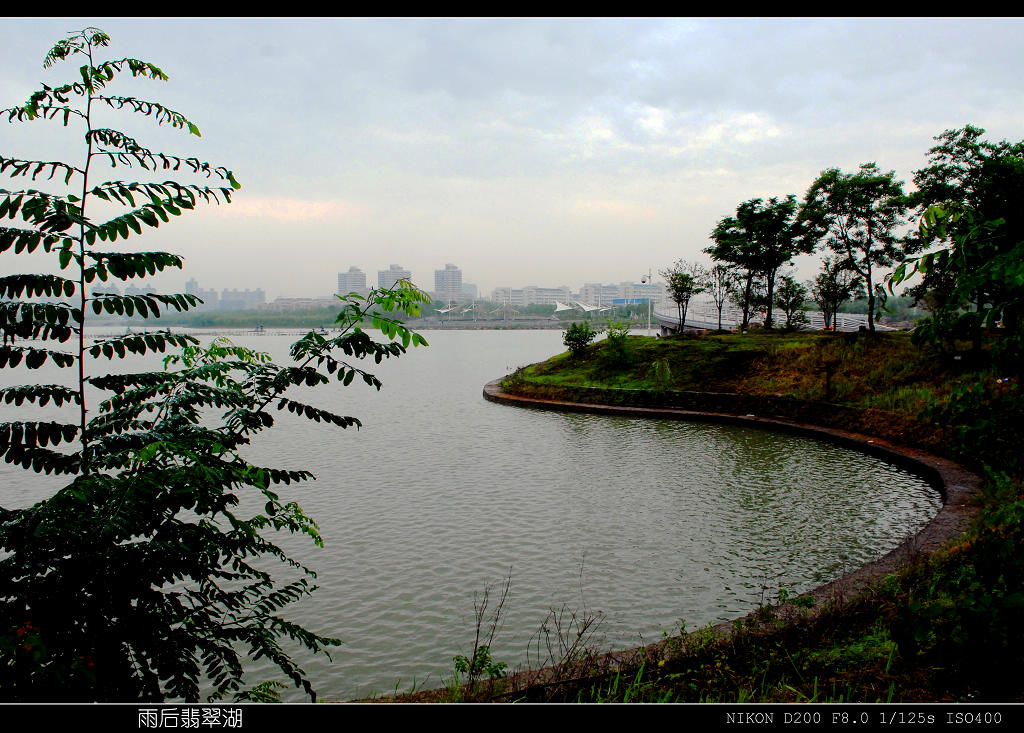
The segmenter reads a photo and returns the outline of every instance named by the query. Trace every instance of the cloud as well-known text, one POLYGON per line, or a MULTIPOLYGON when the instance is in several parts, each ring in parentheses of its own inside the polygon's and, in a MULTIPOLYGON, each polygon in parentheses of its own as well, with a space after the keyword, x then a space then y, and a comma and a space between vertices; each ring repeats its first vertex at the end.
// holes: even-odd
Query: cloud
POLYGON ((650 135, 659 136, 663 135, 666 130, 666 121, 667 115, 665 110, 649 106, 647 106, 638 112, 635 120, 637 125, 650 135))
POLYGON ((412 146, 451 145, 457 143, 451 134, 441 131, 410 127, 402 129, 398 128, 380 127, 370 131, 370 134, 384 142, 412 146))
POLYGON ((682 121, 672 126, 673 143, 669 145, 669 152, 679 154, 716 148, 723 152, 738 147, 747 146, 781 135, 781 129, 768 115, 757 112, 733 112, 713 115, 688 122, 682 121))
POLYGON ((586 116, 580 123, 581 134, 585 143, 590 144, 602 142, 614 142, 616 138, 616 134, 608 121, 598 116, 586 116))
POLYGON ((597 213, 610 214, 618 218, 625 218, 634 219, 638 218, 651 219, 657 215, 658 209, 653 205, 616 200, 582 200, 576 202, 574 208, 580 213, 592 214, 597 213))
POLYGON ((772 139, 785 137, 783 127, 768 114, 757 111, 735 111, 706 113, 695 115, 647 105, 630 105, 620 113, 605 115, 593 113, 581 117, 572 124, 572 133, 563 137, 573 141, 577 157, 605 160, 610 163, 628 167, 637 165, 660 167, 671 159, 694 160, 706 166, 708 153, 721 160, 747 155, 772 139))
POLYGON ((713 126, 716 133, 720 133, 718 139, 730 140, 737 143, 751 143, 765 139, 779 136, 780 128, 772 122, 768 116, 760 113, 742 113, 728 116, 725 120, 713 126))
POLYGON ((344 201, 319 201, 289 198, 255 198, 238 196, 227 206, 212 207, 211 210, 224 217, 251 219, 268 219, 289 223, 328 219, 349 218, 361 213, 364 207, 344 201))
MULTIPOLYGON (((235 278, 236 262, 212 245, 235 240, 273 250, 283 229, 302 229, 303 247, 314 248, 344 228, 353 261, 360 247, 377 247, 384 265, 393 260, 428 273, 452 258, 486 291, 498 278, 549 283, 615 279, 623 241, 641 241, 636 251, 667 262, 700 250, 715 222, 752 197, 801 193, 827 166, 850 170, 870 159, 909 182, 939 132, 971 122, 987 129, 986 140, 1021 139, 1024 90, 1019 82, 1024 24, 1020 19, 723 19, 572 19, 422 20, 350 19, 94 20, 114 37, 113 54, 151 59, 171 74, 171 83, 154 92, 148 79, 121 78, 117 89, 187 112, 203 130, 203 139, 172 137, 166 128, 139 128, 146 146, 231 165, 244 187, 231 206, 209 206, 185 222, 200 281, 235 278), (573 256, 557 260, 550 254, 561 247, 573 256), (587 252, 583 275, 578 252, 587 252)), ((38 69, 43 53, 68 30, 66 19, 10 19, 7 43, 0 45, 0 94, 6 107, 25 99, 41 78, 53 86, 75 68, 38 69)), ((1 154, 72 159, 78 151, 60 130, 42 123, 5 128, 1 154)), ((297 295, 333 267, 320 261, 282 269, 268 257, 251 257, 251 286, 276 287, 297 295)))

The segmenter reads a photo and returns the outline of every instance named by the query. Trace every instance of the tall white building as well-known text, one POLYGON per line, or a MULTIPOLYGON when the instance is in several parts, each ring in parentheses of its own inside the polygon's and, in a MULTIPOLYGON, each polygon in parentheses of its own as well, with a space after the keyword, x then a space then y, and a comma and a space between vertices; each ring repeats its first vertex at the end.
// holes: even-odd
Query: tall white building
POLYGON ((216 290, 212 289, 202 289, 195 278, 190 278, 186 284, 186 294, 194 295, 202 299, 204 302, 201 308, 212 309, 219 307, 219 296, 216 290))
POLYGON ((366 275, 361 269, 352 265, 346 273, 338 273, 338 281, 337 294, 344 295, 353 292, 365 294, 367 290, 366 285, 366 275))
POLYGON ((412 276, 411 271, 405 269, 401 266, 397 264, 390 264, 389 269, 378 271, 378 288, 383 289, 391 288, 398 280, 411 280, 412 276))
POLYGON ((461 300, 463 298, 462 279, 462 270, 455 265, 447 262, 444 269, 435 270, 435 283, 434 294, 436 298, 443 301, 449 299, 461 300))

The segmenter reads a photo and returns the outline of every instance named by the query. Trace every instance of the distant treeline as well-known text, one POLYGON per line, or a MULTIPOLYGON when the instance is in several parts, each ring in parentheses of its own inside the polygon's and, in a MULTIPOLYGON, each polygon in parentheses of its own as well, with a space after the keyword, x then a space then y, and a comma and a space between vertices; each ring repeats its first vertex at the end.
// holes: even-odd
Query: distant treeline
MULTIPOLYGON (((261 325, 267 328, 330 328, 334 322, 341 305, 284 311, 253 310, 178 312, 161 312, 160 326, 181 326, 197 328, 255 328, 261 325)), ((890 297, 885 306, 891 313, 883 313, 883 321, 899 321, 916 320, 928 314, 923 309, 914 307, 910 297, 890 297)), ((641 305, 620 305, 593 318, 601 324, 604 320, 646 322, 647 310, 641 305)), ((554 305, 535 305, 517 308, 518 316, 533 317, 554 315, 554 305)), ((839 310, 850 313, 865 313, 867 306, 866 300, 853 300, 845 302, 839 310)), ((148 325, 144 318, 110 318, 113 323, 143 326, 148 325)), ((445 306, 437 303, 423 309, 422 317, 438 317, 437 309, 445 306)), ((472 315, 445 315, 443 320, 472 320, 472 315)), ((565 322, 581 319, 581 313, 562 313, 565 322)), ((501 320, 501 314, 479 314, 479 320, 501 320)), ((509 314, 510 321, 516 315, 509 314)))
MULTIPOLYGON (((234 328, 254 328, 259 325, 266 327, 327 328, 333 325, 340 309, 340 305, 318 308, 284 311, 250 310, 222 311, 204 311, 180 313, 173 310, 161 312, 160 326, 183 326, 201 328, 229 327, 234 328)), ((143 326, 153 324, 143 319, 137 317, 133 318, 112 319, 119 323, 143 326)))
MULTIPOLYGON (((181 326, 199 328, 254 328, 260 325, 265 327, 330 328, 334 323, 341 306, 340 301, 337 306, 281 311, 257 310, 204 310, 180 313, 173 310, 161 312, 160 326, 181 326)), ((645 306, 620 306, 602 314, 598 320, 646 320, 647 311, 645 306)), ((531 305, 516 308, 517 313, 509 313, 507 318, 549 316, 553 314, 555 305, 531 305)), ((473 320, 472 314, 439 314, 437 310, 445 308, 445 304, 438 302, 423 308, 421 318, 441 318, 445 320, 473 320)), ((146 326, 146 319, 134 318, 112 318, 108 321, 118 324, 146 326)), ((502 320, 502 315, 481 310, 476 317, 481 320, 502 320)), ((578 319, 582 316, 578 313, 563 314, 563 320, 578 319)))

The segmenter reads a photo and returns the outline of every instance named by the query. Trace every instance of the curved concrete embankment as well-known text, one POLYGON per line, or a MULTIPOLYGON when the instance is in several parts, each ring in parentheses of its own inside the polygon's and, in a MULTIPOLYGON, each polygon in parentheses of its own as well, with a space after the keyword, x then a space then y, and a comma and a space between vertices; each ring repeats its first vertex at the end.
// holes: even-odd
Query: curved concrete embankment
MULTIPOLYGON (((861 594, 871 583, 889 574, 913 557, 931 553, 964 532, 978 510, 974 499, 980 491, 980 478, 959 464, 918 449, 899 445, 871 436, 773 417, 731 414, 724 412, 701 412, 672 408, 656 408, 582 403, 524 397, 502 392, 500 379, 485 384, 483 397, 492 402, 529 408, 611 415, 720 423, 776 430, 818 438, 881 458, 920 476, 942 494, 943 508, 919 532, 879 559, 842 577, 804 594, 814 598, 816 608, 842 604, 861 594)), ((722 633, 732 628, 734 622, 725 622, 714 628, 722 633)), ((628 659, 629 652, 613 654, 620 660, 628 659)), ((646 649, 654 652, 661 643, 646 649)))

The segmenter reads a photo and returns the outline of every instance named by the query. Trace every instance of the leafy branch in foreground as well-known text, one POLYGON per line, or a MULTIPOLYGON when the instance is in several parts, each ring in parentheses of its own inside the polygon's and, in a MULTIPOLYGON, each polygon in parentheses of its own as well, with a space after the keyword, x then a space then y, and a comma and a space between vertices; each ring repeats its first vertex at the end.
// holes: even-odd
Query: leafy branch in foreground
POLYGON ((198 128, 179 113, 152 102, 96 94, 122 72, 166 82, 159 68, 136 59, 96 62, 93 53, 111 39, 92 27, 55 44, 44 66, 81 54, 81 80, 35 92, 26 104, 6 111, 9 122, 56 121, 85 127, 83 164, 0 158, 0 171, 64 186, 63 191, 0 190, 0 217, 22 220, 24 226, 0 228, 0 254, 6 258, 29 252, 50 254, 56 274, 13 274, 0 277, 0 368, 29 368, 59 383, 61 370, 75 373, 62 384, 31 383, 0 388, 6 422, 0 423, 0 458, 40 473, 68 474, 71 483, 27 509, 0 507, 0 700, 198 700, 204 686, 215 700, 233 692, 242 699, 243 659, 267 658, 315 700, 313 685, 285 648, 286 643, 324 652, 341 641, 310 631, 280 615, 285 607, 315 590, 315 574, 266 537, 270 530, 302 533, 321 546, 319 528, 298 504, 279 495, 279 486, 314 478, 308 473, 253 465, 241 454, 253 435, 275 424, 271 407, 342 427, 359 426, 358 420, 290 399, 285 393, 293 386, 352 382, 356 376, 379 389, 381 381, 354 363, 371 355, 377 363, 426 342, 393 316, 398 312, 414 313, 429 298, 407 282, 359 299, 343 299, 337 337, 308 334, 291 349, 296 365, 277 366, 266 355, 221 340, 205 347, 189 335, 149 330, 102 340, 86 339, 88 311, 159 317, 161 309, 188 310, 200 301, 188 295, 121 296, 89 292, 88 283, 143 277, 182 266, 181 257, 168 253, 93 249, 97 242, 119 243, 206 203, 228 203, 239 183, 225 167, 149 151, 133 137, 93 126, 95 104, 132 112, 199 136, 198 128), (169 169, 222 180, 220 188, 170 181, 93 183, 94 163, 148 170, 169 169), (162 372, 87 374, 86 361, 152 353, 168 353, 162 372), (92 221, 93 199, 130 209, 104 221, 92 221), (377 344, 359 325, 369 317, 387 339, 377 344), (60 408, 60 419, 41 419, 31 411, 46 406, 60 408), (268 561, 281 562, 288 576, 282 581, 270 575, 268 561))
POLYGON ((918 247, 928 251, 900 263, 889 278, 889 289, 918 275, 922 276, 914 291, 933 305, 933 316, 919 326, 915 340, 954 350, 956 340, 969 340, 976 355, 981 349, 984 334, 996 336, 994 347, 1001 369, 1017 373, 1024 350, 1024 264, 1024 218, 1020 214, 1020 202, 1024 192, 1024 141, 991 143, 980 138, 985 130, 968 125, 960 129, 948 130, 935 138, 938 144, 929 151, 929 166, 915 172, 914 181, 918 188, 910 200, 919 210, 918 247))

